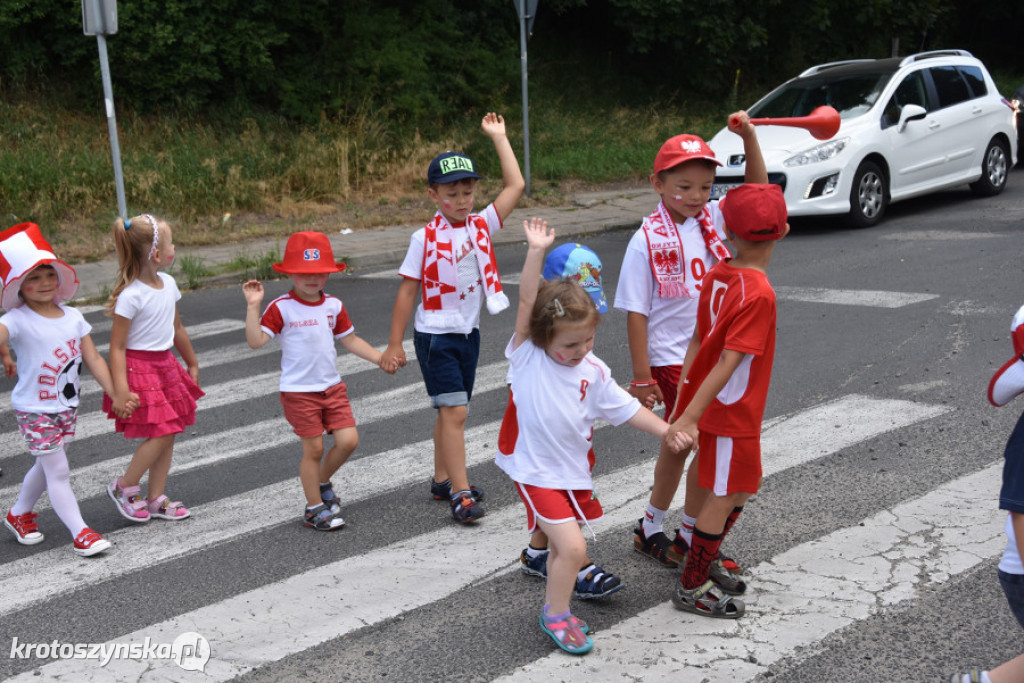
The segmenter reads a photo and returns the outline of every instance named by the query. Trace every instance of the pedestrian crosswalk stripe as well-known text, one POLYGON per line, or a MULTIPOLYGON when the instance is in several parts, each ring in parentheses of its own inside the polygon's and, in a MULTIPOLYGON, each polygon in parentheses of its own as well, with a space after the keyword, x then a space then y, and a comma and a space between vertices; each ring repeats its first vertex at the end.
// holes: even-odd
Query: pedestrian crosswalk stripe
POLYGON ((844 290, 807 287, 773 286, 779 300, 788 300, 812 303, 817 303, 862 306, 882 308, 897 308, 938 298, 936 294, 913 293, 865 290, 844 290))
MULTIPOLYGON (((751 680, 785 657, 810 657, 813 645, 828 635, 919 596, 922 590, 932 589, 1000 554, 1005 544, 1003 528, 1006 513, 995 509, 991 501, 998 496, 1002 465, 1000 461, 976 473, 945 484, 922 497, 907 501, 855 524, 786 551, 748 570, 747 614, 739 620, 713 620, 680 612, 668 601, 601 631, 597 647, 585 658, 572 660, 558 655, 542 658, 499 680, 506 683, 561 679, 568 676, 580 680, 629 678, 631 674, 642 671, 644 680, 669 680, 688 667, 699 667, 700 680, 730 682, 751 680)), ((674 585, 674 578, 666 583, 666 596, 674 585)))
MULTIPOLYGON (((306 572, 130 634, 118 640, 173 638, 183 631, 196 631, 209 639, 215 652, 205 672, 219 681, 442 597, 507 566, 526 540, 521 507, 513 505, 489 513, 486 534, 465 534, 465 530, 451 527, 306 572), (278 630, 292 630, 293 613, 305 623, 305 597, 318 586, 333 585, 339 575, 348 582, 365 581, 365 585, 347 585, 346 591, 319 590, 332 605, 323 605, 338 616, 328 624, 312 623, 301 644, 278 630), (252 616, 232 621, 230 632, 223 631, 223 613, 252 616), (428 576, 432 585, 429 599, 412 586, 421 585, 428 576), (353 594, 375 595, 373 602, 344 600, 353 594), (272 611, 274 620, 264 619, 272 611)), ((133 543, 132 553, 119 553, 118 563, 81 563, 65 548, 50 550, 0 567, 0 579, 5 587, 1 613, 7 613, 76 589, 250 533, 298 517, 302 494, 296 479, 195 508, 193 519, 180 524, 148 525, 109 533, 110 540, 133 543), (249 502, 255 497, 261 500, 261 519, 250 519, 249 502), (31 578, 45 571, 53 580, 44 588, 31 578)), ((936 416, 950 409, 908 402, 851 396, 775 421, 765 434, 765 464, 777 462, 772 473, 836 452, 828 448, 799 450, 796 445, 810 440, 837 449, 849 444, 832 438, 859 425, 876 423, 875 431, 854 432, 864 438, 936 416), (785 459, 774 449, 804 453, 785 459), (820 431, 816 438, 809 432, 816 423, 820 431)), ((372 496, 380 492, 382 480, 391 488, 428 480, 432 466, 429 440, 347 463, 335 480, 340 489, 372 496)), ((602 527, 625 525, 642 513, 653 473, 651 461, 596 478, 595 484, 606 512, 602 527)), ((493 459, 497 421, 467 432, 467 457, 470 465, 493 459)), ((112 663, 103 669, 103 675, 136 676, 138 663, 112 663)), ((56 675, 74 662, 60 662, 43 667, 47 675, 56 675)))
MULTIPOLYGON (((186 329, 191 340, 195 340, 226 333, 244 330, 245 326, 244 319, 219 319, 187 326, 186 329)), ((105 319, 92 325, 90 335, 94 337, 100 333, 109 333, 112 325, 110 319, 105 319)), ((109 344, 97 344, 97 349, 106 356, 109 349, 109 344)))

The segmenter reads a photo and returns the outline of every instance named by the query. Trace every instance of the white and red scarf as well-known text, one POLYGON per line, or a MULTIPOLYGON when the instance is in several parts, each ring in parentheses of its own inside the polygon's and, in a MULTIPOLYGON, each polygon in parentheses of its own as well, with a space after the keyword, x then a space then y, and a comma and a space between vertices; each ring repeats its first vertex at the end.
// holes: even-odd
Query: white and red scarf
MULTIPOLYGON (((687 262, 683 250, 683 243, 676 223, 662 201, 656 211, 644 219, 642 226, 648 244, 650 263, 653 275, 659 286, 659 296, 663 298, 697 298, 698 292, 689 290, 686 283, 687 262)), ((696 217, 701 229, 702 236, 708 249, 718 262, 732 255, 720 238, 714 227, 709 207, 705 205, 696 217)))
MULTIPOLYGON (((454 229, 441 212, 437 212, 432 221, 425 226, 424 251, 421 287, 424 310, 441 326, 447 327, 454 324, 450 314, 459 315, 458 269, 452 239, 454 229)), ((486 219, 482 215, 471 214, 467 219, 466 224, 483 284, 487 309, 492 314, 496 314, 508 307, 510 303, 502 288, 486 219)))

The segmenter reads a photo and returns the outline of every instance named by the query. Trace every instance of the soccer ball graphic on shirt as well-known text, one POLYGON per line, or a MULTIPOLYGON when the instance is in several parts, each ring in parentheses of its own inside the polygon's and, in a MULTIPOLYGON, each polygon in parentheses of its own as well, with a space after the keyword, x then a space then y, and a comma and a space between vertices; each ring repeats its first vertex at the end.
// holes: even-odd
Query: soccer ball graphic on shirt
POLYGON ((62 405, 68 408, 77 407, 78 403, 79 389, 79 378, 82 361, 80 357, 69 362, 58 377, 56 386, 58 399, 62 405))

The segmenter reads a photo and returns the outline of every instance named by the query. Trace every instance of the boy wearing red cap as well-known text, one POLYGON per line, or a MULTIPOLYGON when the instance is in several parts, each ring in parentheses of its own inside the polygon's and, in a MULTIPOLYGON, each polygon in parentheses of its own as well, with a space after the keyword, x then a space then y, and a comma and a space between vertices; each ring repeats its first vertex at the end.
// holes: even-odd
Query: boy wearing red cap
POLYGON ((696 328, 688 348, 683 369, 685 379, 671 420, 673 431, 684 431, 699 445, 698 483, 704 494, 683 571, 671 600, 682 610, 717 618, 738 618, 746 611, 743 602, 732 597, 745 593, 746 583, 724 566, 718 548, 749 497, 757 492, 761 481, 760 433, 774 355, 776 319, 776 297, 766 274, 776 243, 789 232, 786 208, 780 187, 770 184, 745 184, 730 191, 720 204, 726 230, 737 254, 716 264, 705 277, 699 301, 696 328))
POLYGON ((491 237, 515 207, 526 185, 506 133, 504 118, 490 112, 482 119, 482 130, 493 141, 501 166, 505 188, 481 213, 473 213, 478 174, 472 159, 462 154, 447 151, 434 158, 427 169, 428 195, 438 208, 433 220, 412 234, 408 251, 398 273, 403 277, 395 301, 388 347, 384 353, 387 362, 404 366, 407 360, 401 343, 410 317, 415 313, 413 342, 431 405, 437 412, 434 430, 434 475, 430 485, 433 499, 449 501, 453 519, 461 523, 472 523, 484 516, 481 491, 469 485, 465 449, 465 424, 473 387, 480 348, 480 305, 485 302, 489 313, 496 314, 510 305, 501 287, 491 237))
MULTIPOLYGON (((614 307, 627 311, 627 331, 633 370, 629 391, 650 409, 657 402, 664 402, 666 418, 672 414, 686 351, 693 333, 703 278, 714 263, 729 257, 718 201, 709 201, 716 168, 722 164, 699 136, 682 134, 667 139, 656 156, 650 182, 662 199, 655 211, 644 220, 627 247, 620 272, 614 307)), ((677 490, 688 452, 676 453, 662 447, 656 464, 654 484, 644 515, 634 531, 634 549, 665 566, 678 567, 687 552, 697 511, 703 501, 696 483, 696 457, 688 472, 683 519, 673 541, 663 531, 663 521, 677 490)), ((746 157, 745 177, 746 183, 766 183, 768 179, 755 130, 745 112, 738 112, 728 117, 730 130, 743 138, 746 157)), ((727 560, 729 568, 738 569, 734 562, 727 560)))
POLYGON ((251 348, 258 349, 274 338, 278 339, 282 352, 282 373, 280 383, 280 396, 286 418, 303 443, 299 474, 306 500, 303 522, 306 526, 323 531, 336 530, 344 525, 339 501, 329 479, 351 455, 358 443, 358 436, 346 386, 336 369, 336 339, 348 351, 392 374, 397 370, 383 362, 383 354, 356 335, 342 301, 323 292, 330 274, 343 271, 345 264, 335 262, 330 241, 322 232, 305 231, 291 235, 287 243, 283 262, 271 265, 275 271, 289 275, 293 285, 292 290, 270 302, 261 317, 259 311, 265 291, 259 281, 251 280, 242 285, 247 304, 246 339, 251 348), (324 453, 323 432, 333 433, 335 445, 324 453))

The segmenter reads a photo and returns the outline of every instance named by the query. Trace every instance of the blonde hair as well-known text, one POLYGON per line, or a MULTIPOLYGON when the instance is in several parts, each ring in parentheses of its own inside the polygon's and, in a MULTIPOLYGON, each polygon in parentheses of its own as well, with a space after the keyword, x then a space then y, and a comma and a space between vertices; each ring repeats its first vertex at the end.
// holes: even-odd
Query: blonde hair
POLYGON ((569 280, 548 280, 540 285, 529 320, 529 332, 531 341, 540 348, 546 349, 555 335, 557 326, 564 324, 579 324, 588 323, 596 327, 600 323, 601 317, 592 298, 579 283, 569 280))
POLYGON ((155 247, 159 228, 164 227, 170 232, 169 224, 148 214, 143 214, 126 220, 119 218, 115 221, 112 232, 119 263, 119 267, 112 292, 106 303, 107 315, 112 315, 118 296, 126 287, 140 276, 143 266, 150 258, 155 247))

